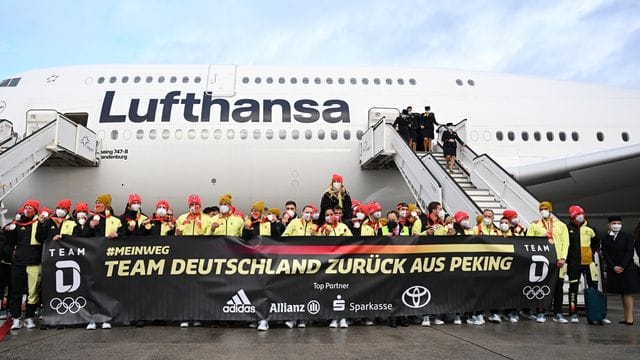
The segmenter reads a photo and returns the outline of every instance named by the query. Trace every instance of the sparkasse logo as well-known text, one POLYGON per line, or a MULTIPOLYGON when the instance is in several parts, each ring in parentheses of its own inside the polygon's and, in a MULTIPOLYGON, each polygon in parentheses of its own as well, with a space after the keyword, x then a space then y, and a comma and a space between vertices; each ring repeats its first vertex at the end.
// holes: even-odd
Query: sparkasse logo
POLYGON ((248 298, 244 290, 245 289, 241 289, 229 300, 223 308, 223 313, 256 313, 255 307, 248 298))

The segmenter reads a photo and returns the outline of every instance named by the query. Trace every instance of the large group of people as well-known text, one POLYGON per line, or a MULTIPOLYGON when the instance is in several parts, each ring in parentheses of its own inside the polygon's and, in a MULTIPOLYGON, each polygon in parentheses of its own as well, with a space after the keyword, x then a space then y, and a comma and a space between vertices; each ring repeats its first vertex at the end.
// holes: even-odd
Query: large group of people
MULTIPOLYGON (((588 224, 586 211, 579 206, 569 207, 570 220, 565 223, 553 215, 552 204, 546 200, 539 204, 540 218, 528 225, 521 222, 516 210, 507 209, 498 220, 489 208, 476 216, 459 210, 448 216, 440 202, 429 203, 425 213, 416 205, 402 202, 385 214, 379 202, 362 203, 351 198, 341 175, 333 174, 320 202, 320 209, 311 203, 300 207, 292 200, 286 201, 282 214, 278 207, 268 207, 261 201, 255 201, 246 215, 233 206, 233 197, 229 194, 221 195, 216 206, 204 207, 199 195, 189 195, 187 199, 188 212, 175 217, 167 200, 158 200, 150 216, 142 210, 142 196, 131 193, 123 213, 117 215, 113 208, 111 195, 103 194, 96 197, 92 210, 86 202, 79 202, 73 207, 71 199, 61 199, 52 210, 32 199, 25 201, 17 212, 13 221, 1 229, 0 236, 0 291, 8 296, 8 309, 13 319, 11 329, 34 328, 36 312, 40 304, 40 291, 42 244, 49 241, 57 241, 64 235, 115 239, 130 236, 161 235, 193 236, 204 235, 224 235, 250 239, 258 235, 278 238, 290 236, 439 236, 474 235, 509 237, 516 236, 542 236, 555 246, 560 278, 553 292, 553 321, 560 323, 579 323, 577 308, 578 281, 584 275, 589 286, 594 286, 605 275, 605 290, 622 295, 624 318, 620 324, 633 325, 633 294, 640 293, 640 268, 637 263, 640 252, 640 240, 622 230, 622 218, 610 217, 607 230, 597 232, 588 224), (565 319, 562 307, 564 275, 569 277, 569 320, 565 319), (593 273, 595 256, 600 256, 606 266, 603 274, 593 273), (22 307, 25 294, 26 307, 23 320, 22 307)), ((546 309, 486 309, 467 314, 424 315, 421 320, 422 326, 441 325, 448 319, 460 325, 464 316, 468 324, 485 325, 485 315, 490 322, 518 322, 521 315, 541 323, 546 321, 546 309)), ((388 324, 393 327, 407 325, 409 318, 388 318, 388 324)), ((348 319, 334 319, 329 322, 330 327, 348 327, 348 319)), ((287 327, 305 327, 305 322, 285 321, 287 327)), ((270 327, 265 319, 254 325, 261 331, 270 327)), ((367 325, 375 324, 372 319, 357 319, 367 325)), ((101 323, 103 329, 111 329, 111 323, 101 323)), ((86 329, 96 329, 96 323, 90 322, 86 329)), ((188 328, 186 320, 179 325, 188 328)))

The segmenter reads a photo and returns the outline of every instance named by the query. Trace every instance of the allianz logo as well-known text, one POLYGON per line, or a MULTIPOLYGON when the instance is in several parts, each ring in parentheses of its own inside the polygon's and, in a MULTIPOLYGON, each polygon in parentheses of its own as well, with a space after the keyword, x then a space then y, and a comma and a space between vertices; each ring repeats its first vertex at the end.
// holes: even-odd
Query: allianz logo
POLYGON ((226 304, 223 308, 223 313, 255 313, 256 311, 255 306, 251 302, 245 292, 244 289, 240 289, 237 293, 233 295, 231 299, 226 302, 226 304))

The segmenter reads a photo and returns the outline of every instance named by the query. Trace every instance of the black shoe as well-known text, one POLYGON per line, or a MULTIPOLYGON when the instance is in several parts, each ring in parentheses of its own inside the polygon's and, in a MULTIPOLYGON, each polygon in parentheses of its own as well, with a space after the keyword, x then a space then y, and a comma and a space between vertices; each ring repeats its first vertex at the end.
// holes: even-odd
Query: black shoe
POLYGON ((136 327, 140 328, 145 326, 145 322, 143 321, 136 321, 135 324, 136 327))
POLYGON ((406 317, 402 317, 398 320, 398 324, 403 327, 407 327, 409 326, 408 319, 406 317))
POLYGON ((395 318, 391 318, 390 320, 389 318, 389 326, 393 328, 397 328, 398 324, 397 325, 397 320, 395 318))
POLYGON ((626 326, 631 326, 635 323, 626 321, 622 320, 624 321, 620 321, 619 324, 628 325, 626 326))

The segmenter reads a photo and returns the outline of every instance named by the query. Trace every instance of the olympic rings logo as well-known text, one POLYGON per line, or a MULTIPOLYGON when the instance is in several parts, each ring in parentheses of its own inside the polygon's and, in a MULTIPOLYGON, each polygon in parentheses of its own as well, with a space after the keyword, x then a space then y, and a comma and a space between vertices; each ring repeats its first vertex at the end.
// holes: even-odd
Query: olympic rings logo
POLYGON ((527 299, 531 300, 536 299, 540 300, 549 295, 550 294, 550 290, 549 286, 546 285, 542 286, 534 285, 536 286, 530 286, 528 285, 523 288, 522 294, 526 296, 527 299))
POLYGON ((62 315, 68 312, 73 314, 77 313, 86 306, 87 300, 81 296, 76 297, 78 298, 66 297, 63 299, 57 297, 52 299, 49 304, 51 309, 55 310, 58 314, 62 315))

